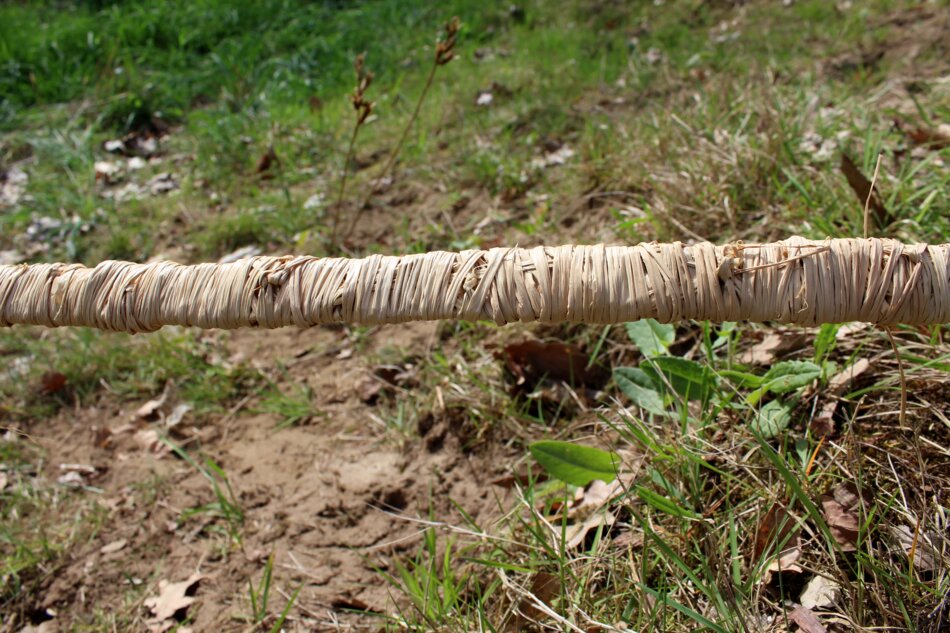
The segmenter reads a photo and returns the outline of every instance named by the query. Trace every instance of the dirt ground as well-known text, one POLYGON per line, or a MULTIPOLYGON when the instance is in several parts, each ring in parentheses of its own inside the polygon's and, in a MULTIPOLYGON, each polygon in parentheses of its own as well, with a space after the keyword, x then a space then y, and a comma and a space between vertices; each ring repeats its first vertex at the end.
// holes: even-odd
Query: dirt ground
MULTIPOLYGON (((290 630, 328 630, 381 627, 378 616, 393 609, 391 590, 381 579, 380 570, 392 571, 391 556, 416 551, 428 516, 462 525, 459 507, 481 524, 498 512, 504 491, 490 484, 511 460, 499 459, 499 444, 480 452, 464 451, 448 419, 430 419, 418 440, 405 442, 373 421, 355 386, 368 377, 365 362, 340 350, 340 331, 319 328, 273 332, 245 331, 223 334, 228 352, 264 367, 287 363, 289 380, 312 387, 317 409, 324 413, 310 424, 274 430, 278 420, 272 415, 236 410, 199 428, 183 428, 177 435, 190 438, 189 452, 198 447, 226 471, 245 518, 240 546, 228 543, 213 515, 199 515, 184 523, 179 520, 183 510, 215 501, 207 479, 149 436, 148 423, 131 423, 135 407, 116 407, 105 397, 94 406, 63 413, 33 433, 47 454, 47 477, 54 479, 62 475, 61 464, 79 464, 95 468, 83 476, 104 510, 96 537, 75 551, 55 577, 37 609, 55 613, 58 624, 91 620, 97 611, 123 604, 132 616, 146 616, 140 598, 154 593, 158 580, 178 582, 200 573, 195 604, 188 609, 189 625, 195 631, 248 631, 248 580, 259 578, 269 555, 273 553, 274 604, 282 605, 297 586, 301 589, 290 630), (133 591, 139 585, 152 586, 150 591, 133 591)), ((435 344, 435 324, 379 328, 371 337, 365 354, 382 345, 423 349, 435 344)), ((152 624, 155 631, 175 623, 152 624)))

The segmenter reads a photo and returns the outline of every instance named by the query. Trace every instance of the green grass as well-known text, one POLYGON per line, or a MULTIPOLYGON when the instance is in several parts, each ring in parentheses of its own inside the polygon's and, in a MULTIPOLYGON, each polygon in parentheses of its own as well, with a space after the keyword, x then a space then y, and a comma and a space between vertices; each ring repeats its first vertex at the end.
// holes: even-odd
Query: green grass
MULTIPOLYGON (((945 62, 930 18, 948 6, 897 0, 839 3, 810 0, 782 3, 526 1, 513 13, 508 2, 261 2, 244 5, 207 1, 8 3, 0 6, 0 171, 15 163, 29 175, 25 198, 0 212, 0 249, 18 249, 28 261, 148 260, 212 261, 242 246, 256 246, 266 253, 328 253, 331 217, 356 214, 397 143, 423 89, 437 32, 452 14, 463 19, 458 60, 440 70, 399 155, 390 186, 370 197, 347 251, 392 253, 516 244, 704 239, 762 241, 799 234, 816 239, 863 234, 863 209, 837 166, 842 151, 870 178, 880 155, 878 186, 889 215, 873 234, 934 243, 950 241, 950 149, 914 147, 905 130, 950 122, 945 62), (107 187, 95 180, 95 161, 126 162, 102 150, 102 142, 168 124, 156 161, 107 187), (376 115, 359 131, 344 200, 334 208, 352 125, 353 57, 362 51, 376 78, 368 93, 376 115), (104 194, 172 172, 180 188, 119 203, 104 194), (58 227, 32 242, 22 235, 39 218, 54 219, 58 227), (575 153, 560 166, 540 166, 537 160, 564 146, 575 153), (256 173, 257 160, 272 146, 280 161, 265 174, 256 173), (475 106, 477 93, 492 89, 491 106, 475 106)), ((923 539, 946 531, 946 435, 927 412, 944 406, 949 358, 945 328, 894 332, 908 387, 909 418, 899 422, 900 383, 896 357, 881 332, 835 339, 836 326, 799 332, 806 341, 787 356, 803 384, 776 383, 766 369, 743 364, 741 355, 772 329, 752 325, 691 323, 647 341, 643 329, 442 324, 434 347, 413 361, 415 386, 382 397, 367 417, 408 445, 428 423, 445 422, 463 450, 477 456, 505 446, 528 458, 529 443, 541 438, 568 439, 637 456, 641 473, 607 504, 615 524, 594 528, 577 548, 566 548, 564 535, 577 521, 562 509, 578 490, 558 482, 530 480, 493 525, 449 525, 432 516, 419 550, 380 573, 400 596, 388 625, 395 630, 497 630, 539 622, 563 630, 625 625, 632 630, 759 630, 786 617, 806 580, 822 574, 841 586, 835 609, 854 627, 932 631, 949 589, 946 556, 928 571, 914 566, 894 531, 909 529, 923 539), (598 394, 514 390, 503 374, 503 346, 526 336, 570 342, 591 353, 616 378, 598 394), (864 490, 855 552, 841 551, 820 501, 843 480, 864 490), (800 537, 803 572, 783 572, 764 583, 765 566, 800 537), (836 395, 828 394, 830 378, 863 357, 875 363, 859 383, 836 395), (812 416, 836 399, 838 433, 823 444, 808 428, 812 416), (790 527, 762 532, 772 518, 790 527)), ((18 328, 0 334, 0 409, 4 424, 26 429, 72 407, 154 398, 170 380, 203 422, 220 421, 237 401, 273 417, 278 426, 300 425, 319 413, 311 390, 223 360, 215 338, 173 329, 145 336, 18 328), (64 374, 64 389, 43 391, 43 375, 64 374)), ((77 499, 33 475, 44 458, 24 440, 4 440, 0 463, 13 484, 1 490, 0 537, 4 605, 30 605, 57 563, 98 528, 100 516, 77 499)), ((230 551, 241 539, 243 512, 218 464, 186 456, 212 487, 212 504, 184 511, 214 519, 230 551)), ((255 626, 278 626, 267 604, 272 562, 248 595, 255 626)), ((349 334, 360 359, 374 331, 354 327, 349 334)))

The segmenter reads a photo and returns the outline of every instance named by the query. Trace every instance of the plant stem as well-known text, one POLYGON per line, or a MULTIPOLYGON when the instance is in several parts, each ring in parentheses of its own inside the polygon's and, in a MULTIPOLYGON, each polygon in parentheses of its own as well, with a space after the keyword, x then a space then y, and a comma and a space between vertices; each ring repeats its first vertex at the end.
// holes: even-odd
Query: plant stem
POLYGON ((331 250, 335 250, 336 246, 335 241, 342 208, 342 204, 346 186, 349 166, 354 154, 355 143, 361 124, 358 119, 351 136, 343 167, 343 172, 337 201, 333 216, 329 243, 331 250))
MULTIPOLYGON (((394 150, 390 155, 388 161, 376 181, 378 181, 386 177, 394 165, 399 154, 404 145, 410 131, 421 110, 422 105, 433 82, 439 63, 433 62, 423 90, 416 104, 413 112, 404 129, 401 137, 394 150)), ((344 235, 344 239, 352 233, 359 218, 370 201, 373 196, 373 189, 371 181, 369 192, 362 204, 358 207, 348 228, 344 235)))

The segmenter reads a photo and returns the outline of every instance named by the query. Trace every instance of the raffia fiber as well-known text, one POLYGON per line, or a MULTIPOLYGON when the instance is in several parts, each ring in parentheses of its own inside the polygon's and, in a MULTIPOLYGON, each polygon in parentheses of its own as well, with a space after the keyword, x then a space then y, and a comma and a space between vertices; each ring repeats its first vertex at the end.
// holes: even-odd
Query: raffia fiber
POLYGON ((862 321, 880 324, 929 324, 950 322, 950 245, 908 245, 889 239, 839 239, 817 242, 796 237, 770 244, 693 245, 652 243, 633 246, 569 246, 437 252, 403 256, 371 256, 361 259, 298 257, 255 257, 228 264, 181 265, 170 262, 141 264, 107 261, 91 269, 75 264, 0 265, 0 325, 85 326, 108 330, 147 332, 171 325, 219 328, 302 326, 332 323, 388 323, 442 319, 487 320, 502 324, 515 321, 621 323, 650 317, 666 323, 689 319, 721 321, 772 321, 810 325, 831 322, 862 321))

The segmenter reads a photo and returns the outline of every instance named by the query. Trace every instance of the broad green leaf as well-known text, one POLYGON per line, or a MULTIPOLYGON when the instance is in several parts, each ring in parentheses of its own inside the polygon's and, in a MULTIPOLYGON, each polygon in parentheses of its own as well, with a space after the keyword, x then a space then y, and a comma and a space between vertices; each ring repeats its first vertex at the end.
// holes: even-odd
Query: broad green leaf
POLYGON ((762 407, 760 410, 756 411, 754 416, 750 422, 751 429, 765 439, 770 439, 779 435, 783 430, 787 428, 791 420, 791 409, 778 400, 773 400, 762 407))
POLYGON ((614 379, 621 391, 637 406, 655 415, 667 415, 662 396, 657 392, 657 386, 643 370, 638 368, 623 368, 615 368, 613 373, 614 379))
POLYGON ((669 356, 653 358, 649 363, 644 363, 641 368, 656 384, 665 384, 663 377, 668 381, 673 390, 688 400, 694 400, 707 401, 716 387, 716 376, 707 366, 687 359, 669 356))
POLYGON ((763 377, 763 388, 774 393, 781 394, 789 392, 808 385, 821 375, 821 367, 809 361, 784 361, 774 365, 763 377))
POLYGON ((616 453, 568 442, 548 440, 536 442, 529 446, 529 450, 537 462, 552 476, 566 483, 577 486, 584 486, 594 480, 610 482, 615 479, 620 461, 620 456, 616 453))
POLYGON ((628 335, 645 358, 652 358, 666 354, 669 347, 675 340, 675 326, 667 324, 661 324, 653 319, 644 319, 639 321, 631 322, 625 324, 628 335))
POLYGON ((762 377, 750 373, 733 370, 720 370, 718 375, 733 382, 737 387, 750 388, 756 388, 762 385, 763 381, 762 377))
POLYGON ((815 362, 821 362, 835 347, 837 340, 836 336, 842 324, 829 324, 822 325, 815 339, 814 345, 815 353, 815 362))

